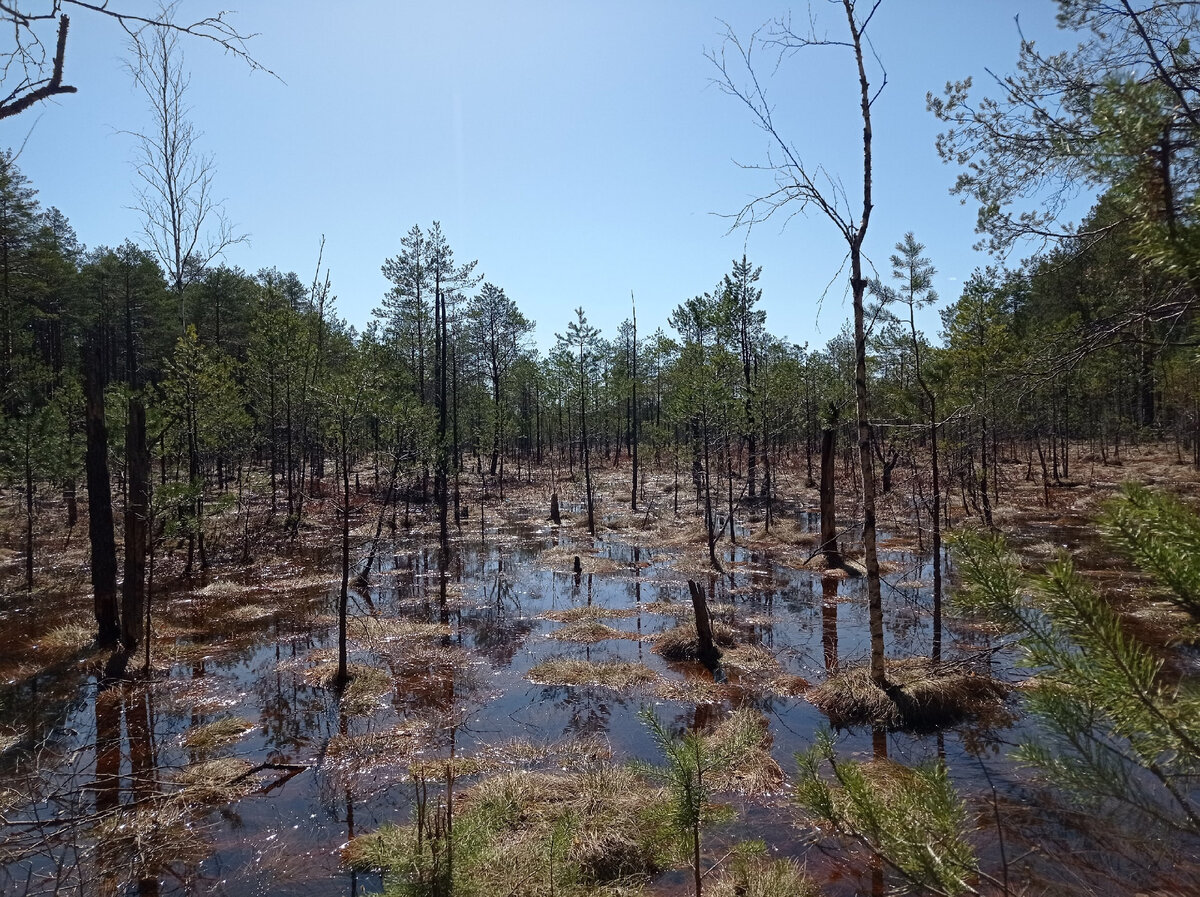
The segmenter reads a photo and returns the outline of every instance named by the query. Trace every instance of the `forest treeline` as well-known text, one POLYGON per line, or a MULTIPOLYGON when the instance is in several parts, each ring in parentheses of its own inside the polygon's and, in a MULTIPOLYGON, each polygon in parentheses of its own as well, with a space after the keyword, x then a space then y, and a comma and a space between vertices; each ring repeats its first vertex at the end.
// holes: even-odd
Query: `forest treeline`
MULTIPOLYGON (((770 334, 758 281, 760 268, 736 259, 709 292, 681 301, 664 327, 638 329, 636 307, 613 334, 600 334, 579 308, 569 320, 540 322, 557 333, 553 349, 540 352, 517 299, 458 260, 439 224, 413 226, 381 268, 392 285, 361 331, 338 315, 332 283, 319 265, 311 282, 267 266, 253 273, 229 266, 193 264, 177 278, 134 242, 85 249, 58 208, 43 209, 11 151, 0 157, 0 390, 3 414, 0 456, 6 499, 24 525, 25 587, 36 582, 39 526, 45 513, 61 514, 74 527, 79 489, 86 487, 98 623, 106 639, 118 638, 121 618, 139 619, 147 556, 166 541, 186 547, 185 571, 247 558, 266 533, 296 534, 313 492, 371 491, 407 521, 416 512, 438 517, 443 544, 464 514, 464 490, 503 497, 506 483, 530 479, 539 467, 586 477, 589 526, 594 530, 591 465, 623 465, 630 471, 629 503, 648 501, 638 468, 674 472, 676 507, 694 502, 707 520, 710 546, 722 537, 729 514, 756 504, 770 517, 780 469, 794 470, 810 486, 819 478, 823 450, 856 477, 853 419, 854 342, 848 327, 824 345, 796 344, 770 334), (213 514, 237 515, 239 539, 214 544, 206 536, 213 514), (117 613, 117 541, 125 543, 125 613, 117 613)), ((1139 253, 1136 224, 1114 213, 1105 196, 1087 224, 1105 238, 1062 245, 1017 269, 980 268, 941 309, 941 331, 932 336, 919 330, 917 309, 934 302, 934 266, 912 234, 901 235, 890 268, 870 283, 869 365, 873 448, 883 491, 897 466, 909 468, 907 502, 918 527, 929 526, 936 469, 940 515, 974 515, 986 522, 1007 486, 1000 460, 1018 458, 1047 488, 1070 478, 1080 444, 1099 460, 1119 461, 1125 443, 1149 436, 1171 440, 1181 459, 1200 465, 1200 362, 1191 341, 1187 278, 1139 253)), ((123 638, 137 643, 136 625, 123 638)))

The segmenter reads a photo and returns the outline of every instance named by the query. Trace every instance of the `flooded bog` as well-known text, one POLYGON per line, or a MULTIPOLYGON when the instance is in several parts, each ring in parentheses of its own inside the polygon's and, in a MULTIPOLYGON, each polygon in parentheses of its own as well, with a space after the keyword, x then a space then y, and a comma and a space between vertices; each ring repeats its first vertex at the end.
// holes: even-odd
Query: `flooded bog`
MULTIPOLYGON (((87 609, 59 601, 51 612, 6 599, 0 730, 4 734, 0 890, 5 894, 125 894, 322 895, 378 892, 382 879, 348 869, 342 850, 355 835, 412 819, 423 793, 445 788, 432 771, 454 758, 457 791, 506 770, 553 771, 594 758, 658 762, 661 754, 643 714, 649 707, 669 730, 708 729, 741 707, 763 717, 784 782, 757 796, 724 795, 737 817, 706 834, 711 863, 737 841, 762 839, 772 854, 799 858, 830 894, 853 894, 895 883, 870 859, 845 852, 804 828, 789 799, 796 754, 828 721, 802 695, 836 667, 864 663, 868 655, 867 607, 862 581, 799 569, 794 555, 760 545, 723 551, 724 573, 707 570, 693 549, 657 546, 617 534, 595 541, 558 528, 515 525, 463 535, 444 574, 435 553, 402 541, 388 548, 366 586, 352 591, 348 629, 352 682, 340 699, 331 686, 337 655, 336 585, 321 572, 337 566, 328 560, 268 571, 254 584, 222 579, 157 599, 152 681, 105 682, 102 657, 87 648, 87 609), (693 618, 688 579, 704 589, 715 626, 733 639, 717 679, 696 661, 667 661, 656 649, 693 618)), ((977 817, 974 839, 989 869, 1007 861, 1023 880, 1090 882, 1095 859, 1081 856, 1078 870, 1061 870, 1073 839, 1067 809, 1040 805, 1040 793, 1007 758, 1008 746, 1021 738, 1017 696, 986 718, 930 733, 836 732, 839 754, 915 765, 942 758, 977 817), (1064 851, 1045 854, 1035 842, 1053 833, 1064 851)), ((884 551, 888 655, 929 655, 934 638, 927 562, 913 553, 884 551)), ((1003 679, 1015 680, 1007 654, 991 654, 988 631, 947 619, 941 638, 944 658, 984 658, 1003 679)), ((689 892, 688 874, 668 871, 647 887, 663 894, 689 892)))

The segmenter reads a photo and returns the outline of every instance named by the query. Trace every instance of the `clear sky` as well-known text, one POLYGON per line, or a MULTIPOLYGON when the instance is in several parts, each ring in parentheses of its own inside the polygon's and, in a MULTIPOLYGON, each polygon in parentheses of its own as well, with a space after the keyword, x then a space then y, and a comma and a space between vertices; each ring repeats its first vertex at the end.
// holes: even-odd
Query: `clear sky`
MULTIPOLYGON (((379 269, 410 226, 440 220, 459 261, 471 259, 537 323, 536 341, 545 347, 580 305, 607 337, 630 312, 630 291, 636 293, 640 332, 663 326, 673 306, 713 287, 743 250, 760 266, 769 330, 797 342, 824 344, 850 314, 845 272, 835 280, 818 315, 819 298, 838 270, 846 248, 830 224, 814 214, 730 234, 722 216, 771 186, 767 174, 737 167, 765 160, 768 144, 743 107, 714 87, 705 49, 720 49, 724 21, 743 37, 789 6, 744 0, 613 0, 582 2, 244 0, 233 22, 254 37, 250 51, 278 80, 196 40, 184 41, 193 118, 217 167, 216 186, 228 216, 251 241, 230 251, 226 260, 252 272, 272 265, 311 281, 322 234, 340 314, 361 328, 389 286, 379 269)), ((925 109, 925 92, 971 74, 979 85, 1014 66, 1019 40, 1015 14, 1026 36, 1054 49, 1064 45, 1050 0, 885 0, 869 31, 889 81, 875 107, 875 206, 866 249, 886 277, 891 247, 910 229, 928 248, 943 301, 956 299, 962 282, 988 257, 973 251, 975 211, 947 193, 956 173, 938 160, 933 144, 939 125, 925 109)), ((122 63, 125 42, 118 26, 79 9, 74 12, 65 78, 80 91, 0 123, 0 145, 26 145, 18 164, 38 189, 42 205, 60 207, 89 247, 137 238, 141 226, 134 205, 133 139, 123 132, 144 126, 148 112, 122 63)), ((760 61, 782 130, 806 158, 841 176, 857 203, 860 127, 852 56, 841 50, 815 47, 775 68, 765 55, 760 61)), ((814 0, 813 11, 832 38, 845 35, 840 7, 814 0)), ((217 10, 228 0, 182 0, 177 18, 186 21, 217 10)), ((792 6, 797 23, 809 15, 806 4, 792 6)), ((127 8, 149 9, 141 0, 124 0, 127 8)))

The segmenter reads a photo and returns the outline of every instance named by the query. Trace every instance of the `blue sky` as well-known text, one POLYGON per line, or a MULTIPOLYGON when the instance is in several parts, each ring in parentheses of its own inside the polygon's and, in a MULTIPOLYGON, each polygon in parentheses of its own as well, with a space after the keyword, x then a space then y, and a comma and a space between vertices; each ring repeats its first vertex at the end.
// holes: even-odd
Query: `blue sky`
MULTIPOLYGON (((546 347, 581 305, 607 337, 629 313, 630 291, 636 294, 641 332, 664 326, 673 306, 714 286, 743 251, 760 266, 769 330, 799 343, 824 344, 849 316, 843 244, 830 224, 814 214, 730 234, 724 217, 770 185, 767 176, 736 165, 764 161, 768 143, 742 107, 710 84, 715 71, 703 52, 720 47, 724 21, 743 36, 789 7, 759 2, 406 2, 246 0, 233 20, 244 32, 257 32, 250 50, 281 79, 258 73, 200 41, 184 42, 193 118, 217 167, 216 185, 228 216, 251 241, 230 251, 227 261, 252 271, 273 265, 311 280, 322 234, 340 314, 361 328, 388 287, 379 267, 412 224, 440 220, 459 260, 479 259, 479 271, 506 291, 537 324, 536 341, 546 347)), ((979 85, 1012 68, 1018 48, 1017 13, 1025 34, 1052 49, 1063 46, 1051 0, 885 0, 870 30, 889 82, 875 107, 875 206, 866 249, 886 277, 892 245, 912 229, 939 270, 936 287, 947 302, 986 256, 973 251, 975 211, 947 193, 956 173, 935 156, 936 121, 925 110, 925 92, 971 74, 979 85)), ((74 13, 65 79, 80 92, 0 123, 0 144, 26 145, 19 163, 46 204, 60 207, 89 247, 137 237, 130 130, 142 126, 148 115, 122 64, 123 34, 113 24, 81 10, 74 13)), ((804 157, 840 175, 855 196, 859 179, 857 88, 851 56, 832 48, 815 48, 785 62, 767 82, 779 123, 804 157)), ((815 0, 819 26, 838 38, 845 32, 839 7, 815 0)), ((179 20, 219 10, 220 0, 182 0, 179 20)))

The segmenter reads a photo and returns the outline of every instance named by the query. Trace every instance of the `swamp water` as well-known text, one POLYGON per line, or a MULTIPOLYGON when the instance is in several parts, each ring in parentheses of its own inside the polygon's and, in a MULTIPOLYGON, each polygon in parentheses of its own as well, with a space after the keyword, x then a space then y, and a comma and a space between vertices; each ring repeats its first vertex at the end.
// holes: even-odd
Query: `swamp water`
MULTIPOLYGON (((582 753, 656 762, 659 752, 639 712, 649 706, 672 729, 709 726, 737 707, 753 706, 768 723, 774 757, 790 779, 795 756, 827 722, 800 694, 836 666, 866 662, 869 640, 864 582, 824 576, 774 560, 768 550, 725 549, 726 573, 703 571, 691 553, 608 534, 595 542, 577 531, 515 522, 481 536, 466 529, 445 578, 436 569, 436 551, 399 543, 378 560, 370 587, 351 593, 350 662, 359 675, 341 703, 327 683, 337 656, 336 582, 313 578, 310 571, 337 569, 332 554, 291 569, 284 560, 248 587, 218 578, 192 592, 162 596, 157 605, 154 682, 99 686, 97 655, 54 647, 66 618, 86 626, 86 616, 5 599, 1 643, 0 732, 12 733, 0 761, 0 814, 6 822, 0 853, 0 893, 299 895, 369 893, 381 889, 380 878, 347 870, 341 851, 351 837, 413 816, 412 765, 449 756, 477 760, 479 770, 556 768, 582 753), (668 662, 652 651, 654 637, 691 618, 688 576, 704 586, 715 621, 735 626, 740 643, 762 645, 755 662, 731 667, 722 684, 698 664, 668 662), (548 684, 547 661, 636 664, 642 678, 633 688, 548 684), (575 554, 583 559, 583 573, 571 572, 575 554)), ((1028 805, 1025 787, 1004 755, 1019 735, 1005 712, 932 734, 839 732, 841 756, 865 758, 882 754, 909 765, 943 757, 964 795, 994 794, 1010 813, 1028 805)), ((799 857, 831 895, 873 888, 866 861, 813 847, 791 808, 786 786, 777 793, 753 798, 730 796, 739 818, 707 836, 716 851, 741 838, 765 839, 774 854, 799 857)), ((928 564, 910 552, 882 551, 888 656, 929 655, 932 642, 928 564)), ((946 621, 943 657, 969 656, 989 646, 988 634, 946 621)), ((687 893, 686 876, 677 871, 650 885, 653 893, 687 893)), ((800 514, 796 527, 813 528, 816 515, 800 514)), ((995 839, 982 837, 985 863, 995 839)))

